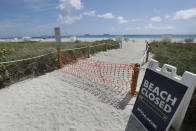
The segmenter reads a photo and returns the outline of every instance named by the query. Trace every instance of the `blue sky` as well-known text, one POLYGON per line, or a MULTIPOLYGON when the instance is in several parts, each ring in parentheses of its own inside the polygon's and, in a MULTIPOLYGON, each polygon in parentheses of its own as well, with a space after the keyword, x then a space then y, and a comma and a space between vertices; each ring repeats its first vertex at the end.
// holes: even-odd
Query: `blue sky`
POLYGON ((68 35, 72 34, 77 35, 89 33, 92 34, 102 34, 106 33, 115 34, 162 34, 166 33, 179 34, 196 34, 196 0, 1 0, 0 5, 0 37, 21 36, 30 36, 53 35, 53 28, 56 26, 60 26, 63 35, 68 35))

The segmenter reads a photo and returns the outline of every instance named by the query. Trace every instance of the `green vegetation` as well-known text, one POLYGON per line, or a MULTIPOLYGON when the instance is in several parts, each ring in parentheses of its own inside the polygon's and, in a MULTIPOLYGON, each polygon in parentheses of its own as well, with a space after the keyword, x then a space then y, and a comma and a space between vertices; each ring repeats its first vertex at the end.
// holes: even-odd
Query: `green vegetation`
POLYGON ((195 73, 196 73, 196 43, 172 43, 156 42, 152 42, 151 45, 152 50, 151 51, 154 55, 155 53, 154 59, 158 60, 160 62, 161 66, 165 63, 170 64, 177 67, 177 73, 178 75, 182 75, 184 72, 185 71, 189 71, 195 73))
MULTIPOLYGON (((156 41, 151 43, 151 51, 154 55, 154 57, 153 58, 159 61, 161 66, 166 63, 177 67, 177 73, 178 75, 182 75, 184 72, 185 71, 189 71, 195 73, 196 73, 196 43, 172 43, 156 42, 156 41)), ((183 126, 183 130, 186 129, 186 130, 195 131, 196 129, 196 124, 195 126, 196 120, 196 89, 195 91, 192 98, 191 103, 189 106, 189 108, 186 114, 185 120, 183 126)))
MULTIPOLYGON (((0 42, 0 62, 10 61, 15 60, 24 59, 41 55, 49 53, 51 53, 51 54, 38 58, 30 60, 20 62, 5 64, 0 64, 0 88, 2 88, 11 83, 13 83, 22 79, 24 79, 28 77, 37 76, 54 70, 58 68, 58 62, 56 50, 57 46, 57 42, 0 42)), ((101 40, 103 41, 87 42, 83 42, 79 41, 73 42, 63 42, 61 46, 61 49, 69 49, 90 46, 92 46, 105 43, 107 44, 107 49, 119 48, 118 47, 118 43, 112 40, 101 40)), ((87 51, 87 49, 82 49, 78 50, 68 51, 63 51, 63 53, 70 54, 73 56, 80 57, 86 57, 87 51)), ((100 46, 92 47, 91 48, 91 52, 89 53, 93 54, 96 53, 100 51, 105 51, 105 45, 100 46)), ((65 61, 64 61, 64 63, 69 63, 65 61)))

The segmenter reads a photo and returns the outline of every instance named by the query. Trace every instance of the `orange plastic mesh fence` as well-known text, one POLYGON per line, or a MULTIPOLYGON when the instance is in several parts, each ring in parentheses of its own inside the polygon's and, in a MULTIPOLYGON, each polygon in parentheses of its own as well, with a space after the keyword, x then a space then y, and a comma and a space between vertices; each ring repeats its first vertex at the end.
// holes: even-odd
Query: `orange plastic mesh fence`
POLYGON ((71 74, 75 76, 89 80, 93 82, 95 82, 109 86, 122 89, 123 90, 128 91, 130 86, 130 82, 134 66, 136 65, 134 64, 120 64, 110 63, 102 61, 95 60, 89 59, 78 59, 76 63, 70 64, 65 65, 62 69, 63 72, 71 74))

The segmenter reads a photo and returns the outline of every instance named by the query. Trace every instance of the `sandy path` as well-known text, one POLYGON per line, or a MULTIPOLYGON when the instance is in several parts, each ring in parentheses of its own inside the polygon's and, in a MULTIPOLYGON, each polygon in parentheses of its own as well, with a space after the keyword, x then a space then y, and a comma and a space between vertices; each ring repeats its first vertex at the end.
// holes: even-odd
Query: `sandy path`
MULTIPOLYGON (((36 78, 23 81, 12 85, 7 88, 0 90, 0 131, 70 131, 124 131, 132 109, 135 98, 131 98, 130 105, 125 108, 124 105, 127 101, 124 94, 119 93, 118 90, 105 87, 100 85, 89 83, 87 81, 70 76, 58 70, 36 78)), ((102 52, 91 58, 96 59, 121 63, 138 62, 144 52, 145 46, 143 42, 132 43, 124 44, 123 49, 113 50, 106 52, 102 52)))
POLYGON ((101 52, 97 54, 96 54, 93 56, 91 58, 99 60, 103 60, 108 62, 119 63, 140 63, 140 60, 143 55, 144 55, 145 49, 145 42, 143 40, 139 40, 135 42, 123 42, 123 46, 122 49, 110 50, 109 50, 106 52, 101 52))

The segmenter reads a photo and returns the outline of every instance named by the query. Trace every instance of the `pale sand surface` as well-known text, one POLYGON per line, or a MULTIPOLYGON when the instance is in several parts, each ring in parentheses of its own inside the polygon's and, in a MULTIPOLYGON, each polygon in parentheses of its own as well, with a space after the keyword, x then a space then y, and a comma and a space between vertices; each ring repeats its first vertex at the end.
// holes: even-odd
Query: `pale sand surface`
MULTIPOLYGON (((0 131, 71 131, 124 131, 125 129, 135 101, 135 98, 131 98, 130 95, 126 96, 127 99, 124 98, 126 94, 119 93, 118 89, 109 88, 104 86, 71 76, 62 72, 60 69, 39 77, 22 81, 0 90, 0 131)), ((139 62, 144 53, 145 47, 144 38, 135 42, 124 43, 122 49, 112 50, 105 52, 101 52, 90 58, 95 59, 117 63, 132 63, 139 62)), ((132 129, 135 130, 141 130, 141 127, 135 120, 136 124, 133 124, 132 129)), ((138 88, 142 80, 145 69, 139 74, 139 79, 138 88)))

